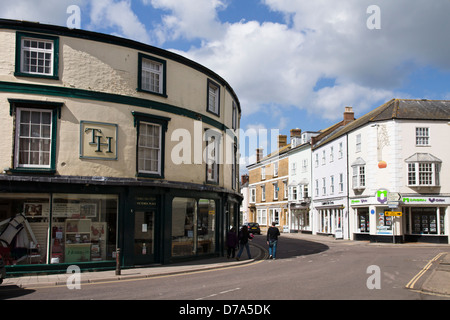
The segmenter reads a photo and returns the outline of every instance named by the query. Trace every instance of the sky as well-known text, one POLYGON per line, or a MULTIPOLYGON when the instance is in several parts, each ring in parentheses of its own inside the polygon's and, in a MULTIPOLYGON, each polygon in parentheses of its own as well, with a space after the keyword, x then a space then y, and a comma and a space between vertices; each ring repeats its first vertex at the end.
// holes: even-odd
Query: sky
MULTIPOLYGON (((440 0, 242 0, 0 0, 0 17, 66 26, 71 13, 66 10, 73 4, 80 8, 80 28, 135 40, 178 53, 209 68, 221 76, 232 86, 240 101, 242 111, 241 130, 261 129, 274 130, 288 136, 290 129, 299 128, 305 131, 319 131, 341 120, 346 106, 352 106, 357 118, 393 98, 414 99, 450 99, 450 1, 440 0)), ((254 150, 242 151, 241 168, 254 161, 254 150)), ((270 145, 264 142, 265 154, 271 151, 270 145)))

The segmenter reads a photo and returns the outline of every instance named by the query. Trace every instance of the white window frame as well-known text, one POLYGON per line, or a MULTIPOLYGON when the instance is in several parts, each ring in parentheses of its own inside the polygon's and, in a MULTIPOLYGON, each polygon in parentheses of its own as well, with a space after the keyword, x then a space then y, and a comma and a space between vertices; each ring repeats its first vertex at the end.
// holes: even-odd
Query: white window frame
POLYGON ((54 76, 54 61, 55 57, 54 53, 55 47, 55 41, 53 40, 37 38, 27 37, 21 37, 21 51, 20 72, 24 74, 47 76, 54 76), (34 64, 28 63, 28 68, 26 68, 27 60, 31 61, 34 60, 37 62, 34 64), (37 70, 42 67, 43 71, 41 73, 37 70), (36 44, 38 47, 32 46, 31 48, 31 44, 36 44), (36 68, 36 71, 32 71, 31 68, 36 68), (46 47, 51 44, 51 49, 46 47), (26 48, 26 42, 30 45, 26 48), (45 69, 48 69, 48 72, 45 72, 45 69), (43 62, 42 66, 39 62, 43 62), (50 57, 48 58, 48 54, 50 57))
POLYGON ((32 108, 16 107, 16 120, 15 143, 15 153, 14 162, 15 168, 42 168, 49 169, 52 165, 52 153, 54 152, 52 149, 53 115, 53 110, 49 109, 32 108), (34 148, 30 140, 28 149, 28 160, 25 162, 21 162, 21 149, 24 144, 20 141, 25 139, 32 140, 39 140, 38 145, 34 144, 34 148), (38 125, 32 122, 32 113, 40 113, 40 121, 38 125), (37 164, 33 164, 30 157, 32 152, 38 153, 39 163, 37 164), (49 124, 42 123, 42 114, 49 113, 49 124), (30 112, 30 117, 29 122, 25 123, 23 121, 23 112, 30 112), (48 137, 42 135, 43 127, 48 127, 46 131, 48 131, 48 137), (46 164, 44 157, 46 153, 48 156, 48 164, 46 164), (42 144, 48 144, 48 151, 43 149, 44 145, 42 144), (27 126, 29 127, 27 131, 28 135, 24 134, 27 126), (37 131, 39 125, 39 134, 37 131))
POLYGON ((361 134, 357 134, 356 137, 356 144, 355 146, 356 152, 361 152, 361 146, 362 142, 360 141, 362 141, 361 134))
POLYGON ((218 116, 220 116, 220 86, 216 83, 208 79, 208 83, 207 102, 207 111, 212 113, 218 116))
POLYGON ((156 60, 146 58, 142 58, 141 83, 141 88, 142 90, 154 93, 163 94, 164 65, 160 62, 154 61, 156 60))
POLYGON ((273 188, 273 200, 278 200, 279 189, 278 186, 278 182, 274 182, 273 184, 272 182, 273 188))
POLYGON ((265 166, 262 166, 261 169, 261 180, 265 180, 266 178, 266 170, 265 166))
POLYGON ((284 199, 287 199, 288 197, 288 184, 287 180, 284 180, 283 182, 283 186, 284 190, 283 188, 284 195, 284 199))
POLYGON ((439 176, 439 163, 433 162, 412 162, 407 164, 407 185, 414 187, 434 187, 440 185, 439 176), (424 170, 427 166, 429 170, 424 170), (430 181, 429 184, 425 182, 430 181))
POLYGON ((249 202, 252 203, 256 203, 256 189, 257 188, 254 187, 250 188, 250 197, 249 202))
MULTIPOLYGON (((154 123, 145 121, 141 121, 139 125, 139 134, 138 157, 138 173, 162 175, 161 174, 162 165, 161 161, 162 149, 163 148, 162 143, 162 125, 154 123), (159 136, 158 147, 151 147, 143 144, 144 140, 144 136, 142 133, 142 129, 145 125, 147 130, 149 126, 154 128, 158 128, 159 136), (144 150, 150 151, 155 150, 158 152, 157 161, 157 170, 147 170, 147 167, 145 165, 142 169, 141 162, 142 161, 156 161, 152 158, 146 159, 144 150)), ((151 136, 145 135, 147 141, 151 136)))
POLYGON ((259 225, 263 225, 263 226, 267 225, 267 209, 257 209, 257 222, 259 225))
POLYGON ((359 189, 364 188, 366 187, 365 174, 365 165, 354 165, 356 166, 352 166, 353 171, 352 180, 352 185, 353 189, 359 189))
POLYGON ((416 126, 415 131, 416 146, 430 146, 430 129, 427 127, 417 127, 416 126))
POLYGON ((266 201, 266 197, 265 190, 266 192, 265 188, 266 189, 265 185, 261 185, 261 201, 266 201))
POLYGON ((273 175, 274 177, 278 177, 279 162, 274 162, 273 169, 273 175))

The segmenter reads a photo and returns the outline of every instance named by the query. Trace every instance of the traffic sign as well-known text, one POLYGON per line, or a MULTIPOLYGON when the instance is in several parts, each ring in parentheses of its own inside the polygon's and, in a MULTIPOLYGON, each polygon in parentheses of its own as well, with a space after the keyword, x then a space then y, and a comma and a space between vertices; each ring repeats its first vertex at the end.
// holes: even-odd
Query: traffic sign
POLYGON ((385 214, 383 215, 388 216, 402 216, 402 212, 394 211, 385 211, 385 214))

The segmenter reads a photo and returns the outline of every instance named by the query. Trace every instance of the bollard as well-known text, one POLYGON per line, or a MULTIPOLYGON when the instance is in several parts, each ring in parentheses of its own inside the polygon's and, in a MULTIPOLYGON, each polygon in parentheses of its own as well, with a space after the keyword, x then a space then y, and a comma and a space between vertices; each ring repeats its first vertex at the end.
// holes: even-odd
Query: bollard
POLYGON ((121 275, 120 262, 120 248, 117 248, 116 251, 116 267, 115 274, 117 275, 121 275))

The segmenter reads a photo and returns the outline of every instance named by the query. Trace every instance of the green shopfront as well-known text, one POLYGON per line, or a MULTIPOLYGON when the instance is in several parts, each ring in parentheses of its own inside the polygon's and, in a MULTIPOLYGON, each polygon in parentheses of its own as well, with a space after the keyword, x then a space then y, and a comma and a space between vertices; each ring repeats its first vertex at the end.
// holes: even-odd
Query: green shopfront
POLYGON ((188 190, 176 184, 161 187, 150 181, 146 182, 134 180, 104 179, 72 177, 38 177, 2 176, 0 182, 0 253, 3 257, 7 266, 7 274, 12 276, 32 272, 64 272, 71 265, 77 265, 84 270, 114 269, 118 260, 122 268, 170 263, 186 259, 193 259, 223 255, 226 230, 230 224, 238 225, 238 212, 233 208, 239 208, 240 195, 225 193, 213 187, 192 187, 188 190))

